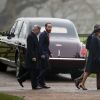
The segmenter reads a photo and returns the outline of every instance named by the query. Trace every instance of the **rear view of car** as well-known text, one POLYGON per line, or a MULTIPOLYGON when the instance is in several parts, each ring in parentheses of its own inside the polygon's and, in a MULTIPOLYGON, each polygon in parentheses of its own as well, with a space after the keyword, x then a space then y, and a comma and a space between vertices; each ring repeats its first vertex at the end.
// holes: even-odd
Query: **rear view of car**
POLYGON ((10 65, 14 67, 15 67, 16 65, 17 69, 23 65, 24 65, 25 50, 27 49, 26 45, 26 41, 27 37, 31 32, 34 25, 39 25, 41 28, 41 32, 45 30, 45 23, 49 22, 52 23, 52 31, 50 35, 50 49, 53 56, 54 57, 50 58, 50 65, 53 73, 57 74, 58 73, 70 73, 73 79, 77 77, 81 74, 81 72, 84 68, 85 63, 86 53, 87 52, 84 44, 81 43, 79 38, 78 35, 77 31, 74 25, 71 21, 66 19, 52 18, 18 18, 15 22, 15 23, 10 31, 9 36, 14 36, 9 38, 4 36, 5 37, 0 37, 2 39, 0 40, 4 45, 6 44, 7 46, 7 50, 9 50, 9 52, 7 51, 6 55, 1 55, 0 58, 2 60, 0 60, 3 64, 10 65), (9 57, 9 53, 14 53, 10 56, 13 56, 13 58, 9 57), (13 34, 13 35, 10 34, 14 33, 13 34), (7 61, 4 61, 5 60, 7 61))

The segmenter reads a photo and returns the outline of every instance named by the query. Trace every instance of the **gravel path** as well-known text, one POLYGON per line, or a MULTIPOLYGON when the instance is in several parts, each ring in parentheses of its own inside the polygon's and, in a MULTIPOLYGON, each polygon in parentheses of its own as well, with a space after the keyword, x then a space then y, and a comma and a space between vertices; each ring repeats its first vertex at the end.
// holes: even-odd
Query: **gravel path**
MULTIPOLYGON (((96 79, 94 78, 88 78, 87 82, 86 83, 86 87, 89 89, 86 91, 76 89, 76 87, 75 87, 73 82, 68 78, 56 77, 55 78, 53 77, 49 80, 48 80, 47 84, 52 88, 48 89, 32 90, 31 89, 30 81, 26 81, 24 84, 24 88, 20 87, 17 81, 16 82, 15 73, 13 70, 11 70, 6 73, 1 73, 0 71, 0 92, 8 93, 8 94, 20 96, 24 96, 25 100, 100 100, 100 91, 98 90, 96 90, 96 79)), ((69 77, 71 76, 66 75, 62 75, 65 77, 69 77)))

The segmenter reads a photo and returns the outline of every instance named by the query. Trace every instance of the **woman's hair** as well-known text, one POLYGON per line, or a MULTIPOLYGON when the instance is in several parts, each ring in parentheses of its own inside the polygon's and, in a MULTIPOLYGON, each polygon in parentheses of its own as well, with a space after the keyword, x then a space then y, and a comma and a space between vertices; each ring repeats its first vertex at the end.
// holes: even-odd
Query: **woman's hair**
POLYGON ((100 28, 98 28, 94 30, 95 35, 97 36, 100 32, 100 28))

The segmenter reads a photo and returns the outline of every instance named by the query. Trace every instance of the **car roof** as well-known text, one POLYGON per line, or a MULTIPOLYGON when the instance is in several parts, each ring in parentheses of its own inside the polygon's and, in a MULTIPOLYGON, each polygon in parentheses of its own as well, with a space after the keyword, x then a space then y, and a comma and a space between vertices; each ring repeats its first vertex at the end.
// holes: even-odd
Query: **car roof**
POLYGON ((40 27, 44 26, 46 24, 44 23, 49 23, 50 22, 53 26, 58 27, 67 27, 68 32, 71 33, 75 33, 77 36, 78 37, 76 28, 74 24, 73 25, 73 21, 72 23, 71 21, 67 19, 55 18, 49 18, 45 17, 47 18, 43 17, 44 18, 40 17, 35 18, 37 17, 22 17, 24 18, 19 18, 15 21, 22 21, 28 24, 26 25, 30 27, 28 27, 30 31, 31 29, 32 31, 32 27, 34 26, 31 26, 36 24, 41 26, 40 27))
POLYGON ((22 17, 24 18, 19 18, 15 21, 19 21, 20 19, 20 21, 31 22, 35 21, 38 22, 42 22, 47 23, 45 22, 58 23, 62 23, 69 24, 73 24, 70 20, 66 19, 56 18, 48 18, 42 17, 44 18, 36 17, 38 18, 34 17, 22 17))

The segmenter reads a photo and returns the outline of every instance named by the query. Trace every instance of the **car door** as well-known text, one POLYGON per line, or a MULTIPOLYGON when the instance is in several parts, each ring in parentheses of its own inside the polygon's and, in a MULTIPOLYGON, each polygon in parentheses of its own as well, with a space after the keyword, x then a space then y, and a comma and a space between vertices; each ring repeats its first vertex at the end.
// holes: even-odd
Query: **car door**
POLYGON ((14 66, 15 60, 15 55, 16 49, 18 38, 18 36, 20 32, 22 24, 22 21, 16 21, 12 27, 9 34, 13 34, 12 33, 16 36, 8 38, 8 36, 4 37, 2 37, 2 39, 0 41, 1 41, 0 44, 1 51, 0 52, 0 59, 5 63, 9 65, 14 66))
POLYGON ((17 57, 16 55, 18 61, 17 62, 17 66, 19 63, 19 68, 21 64, 22 67, 23 65, 24 67, 25 62, 24 64, 25 60, 26 48, 26 37, 28 33, 28 29, 27 31, 28 26, 26 22, 23 22, 23 26, 22 27, 19 35, 18 40, 19 43, 17 47, 18 51, 17 57))

